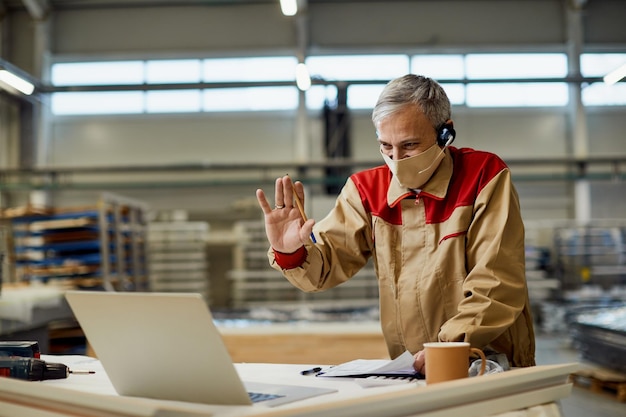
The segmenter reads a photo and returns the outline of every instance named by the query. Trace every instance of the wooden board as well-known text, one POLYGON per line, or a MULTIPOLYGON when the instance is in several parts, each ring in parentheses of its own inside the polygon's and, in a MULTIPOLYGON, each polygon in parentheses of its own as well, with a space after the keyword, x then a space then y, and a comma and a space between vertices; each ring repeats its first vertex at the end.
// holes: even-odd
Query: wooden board
POLYGON ((382 334, 372 333, 348 333, 344 334, 330 333, 326 334, 301 332, 296 334, 269 333, 265 334, 222 334, 226 346, 234 362, 265 363, 310 364, 330 365, 341 363, 356 359, 390 359, 382 334))

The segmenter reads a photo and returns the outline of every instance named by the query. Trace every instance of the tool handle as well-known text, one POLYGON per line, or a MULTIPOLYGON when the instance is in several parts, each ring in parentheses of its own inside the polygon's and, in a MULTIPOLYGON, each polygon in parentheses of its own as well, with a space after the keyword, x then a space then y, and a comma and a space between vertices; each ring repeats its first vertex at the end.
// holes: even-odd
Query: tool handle
POLYGON ((0 357, 0 377, 6 377, 32 381, 37 381, 53 379, 60 379, 67 378, 69 374, 69 369, 66 365, 58 363, 48 363, 42 360, 34 358, 8 357, 0 357))

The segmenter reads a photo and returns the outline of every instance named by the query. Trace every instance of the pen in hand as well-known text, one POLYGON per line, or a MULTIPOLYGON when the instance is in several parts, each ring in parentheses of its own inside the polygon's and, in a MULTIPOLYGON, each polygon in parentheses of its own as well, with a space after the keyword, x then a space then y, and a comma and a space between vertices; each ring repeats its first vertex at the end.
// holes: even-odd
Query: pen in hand
MULTIPOLYGON (((292 188, 297 206, 303 219, 306 222, 308 220, 306 215, 304 209, 303 205, 296 191, 295 186, 292 181, 292 188)), ((313 243, 317 243, 314 235, 312 231, 310 236, 313 243)))

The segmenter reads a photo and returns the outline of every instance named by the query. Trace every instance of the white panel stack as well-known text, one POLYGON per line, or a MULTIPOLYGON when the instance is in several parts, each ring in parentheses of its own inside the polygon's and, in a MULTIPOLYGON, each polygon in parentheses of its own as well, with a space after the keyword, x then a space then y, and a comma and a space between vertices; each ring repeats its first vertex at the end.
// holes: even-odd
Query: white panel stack
POLYGON ((234 246, 233 261, 234 269, 230 272, 229 276, 232 281, 232 302, 234 307, 246 307, 268 305, 280 303, 285 304, 295 303, 301 301, 304 295, 287 281, 280 273, 269 266, 267 257, 268 243, 265 233, 263 221, 240 221, 235 223, 233 230, 238 243, 234 246))
POLYGON ((232 281, 232 299, 234 307, 273 306, 281 305, 287 307, 291 305, 299 306, 303 304, 321 306, 339 306, 346 308, 378 305, 378 285, 371 262, 349 281, 335 288, 320 293, 305 293, 294 287, 277 271, 269 266, 267 255, 268 243, 262 221, 240 221, 235 224, 234 231, 237 241, 234 251, 234 269, 229 273, 232 281))
POLYGON ((176 221, 172 222, 151 222, 148 227, 149 264, 151 289, 156 292, 194 292, 202 294, 209 302, 209 278, 206 245, 209 229, 208 223, 202 222, 176 221))

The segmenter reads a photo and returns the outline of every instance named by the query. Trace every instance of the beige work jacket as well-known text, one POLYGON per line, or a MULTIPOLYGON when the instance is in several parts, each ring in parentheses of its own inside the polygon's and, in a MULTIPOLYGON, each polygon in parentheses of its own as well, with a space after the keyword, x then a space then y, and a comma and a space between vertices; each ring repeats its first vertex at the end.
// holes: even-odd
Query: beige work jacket
POLYGON ((355 174, 349 178, 330 213, 314 227, 317 244, 309 243, 295 254, 275 254, 271 247, 268 255, 272 266, 281 271, 293 285, 307 292, 321 291, 337 286, 354 276, 372 256, 379 285, 381 327, 392 359, 406 350, 415 353, 423 349, 423 343, 434 341, 465 341, 476 347, 506 354, 512 366, 534 366, 534 333, 525 275, 524 229, 517 195, 507 166, 495 155, 466 148, 449 147, 439 168, 419 193, 401 189, 385 165, 355 174))

